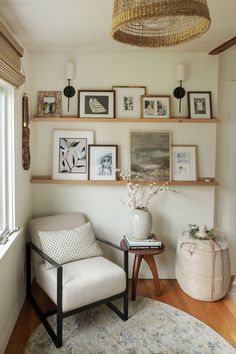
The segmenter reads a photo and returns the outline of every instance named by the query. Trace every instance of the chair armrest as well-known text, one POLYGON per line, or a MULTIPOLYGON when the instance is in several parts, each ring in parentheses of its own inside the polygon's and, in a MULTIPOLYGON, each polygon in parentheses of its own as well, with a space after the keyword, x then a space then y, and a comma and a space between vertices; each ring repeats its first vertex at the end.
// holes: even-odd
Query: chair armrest
POLYGON ((115 248, 123 252, 127 252, 125 250, 118 245, 115 244, 111 242, 101 238, 97 236, 96 235, 95 239, 114 248, 115 248))
POLYGON ((61 268, 63 267, 50 257, 44 252, 36 246, 31 242, 28 242, 27 245, 27 247, 31 248, 33 250, 38 254, 44 259, 48 262, 54 267, 57 269, 61 268))

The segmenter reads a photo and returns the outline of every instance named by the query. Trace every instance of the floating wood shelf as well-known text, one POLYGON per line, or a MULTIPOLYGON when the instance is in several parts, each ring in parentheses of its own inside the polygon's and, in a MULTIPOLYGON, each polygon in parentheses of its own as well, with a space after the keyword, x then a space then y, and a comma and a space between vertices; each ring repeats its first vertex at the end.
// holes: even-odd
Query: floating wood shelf
MULTIPOLYGON (((32 176, 31 181, 31 183, 38 184, 68 184, 72 185, 76 184, 85 185, 126 185, 127 183, 126 181, 120 180, 112 181, 108 180, 94 180, 96 181, 90 180, 60 180, 52 179, 51 176, 32 176)), ((203 179, 196 181, 170 181, 166 184, 169 186, 218 186, 219 182, 214 180, 206 181, 203 179)), ((145 185, 147 185, 151 183, 153 183, 153 181, 138 181, 138 183, 145 185)), ((163 185, 164 182, 156 181, 155 183, 158 185, 163 185)))
POLYGON ((95 122, 118 123, 194 123, 219 123, 221 119, 217 118, 205 119, 192 118, 192 119, 185 117, 162 118, 121 118, 80 118, 76 116, 62 116, 61 118, 45 117, 46 118, 42 117, 35 116, 31 118, 33 122, 79 122, 95 122))

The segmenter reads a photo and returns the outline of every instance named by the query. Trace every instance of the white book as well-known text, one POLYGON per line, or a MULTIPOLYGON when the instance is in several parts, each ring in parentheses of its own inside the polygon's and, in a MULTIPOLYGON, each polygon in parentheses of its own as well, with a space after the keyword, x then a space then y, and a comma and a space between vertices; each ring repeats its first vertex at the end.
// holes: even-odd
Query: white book
POLYGON ((124 238, 129 245, 132 246, 141 246, 154 247, 158 247, 162 246, 162 242, 156 240, 156 235, 152 233, 151 233, 147 239, 142 240, 134 238, 129 235, 125 235, 124 238))

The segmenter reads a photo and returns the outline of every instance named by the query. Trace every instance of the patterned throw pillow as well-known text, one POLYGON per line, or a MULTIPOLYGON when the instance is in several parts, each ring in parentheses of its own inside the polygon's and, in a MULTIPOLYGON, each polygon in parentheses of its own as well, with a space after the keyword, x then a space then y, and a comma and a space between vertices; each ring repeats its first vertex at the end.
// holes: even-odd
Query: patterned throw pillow
MULTIPOLYGON (((96 241, 94 232, 92 226, 90 222, 89 222, 77 228, 71 230, 49 231, 37 231, 42 245, 42 250, 49 256, 58 263, 62 264, 81 259, 89 258, 103 255, 102 254, 102 251, 96 241)), ((48 269, 54 267, 46 261, 46 268, 48 269)))

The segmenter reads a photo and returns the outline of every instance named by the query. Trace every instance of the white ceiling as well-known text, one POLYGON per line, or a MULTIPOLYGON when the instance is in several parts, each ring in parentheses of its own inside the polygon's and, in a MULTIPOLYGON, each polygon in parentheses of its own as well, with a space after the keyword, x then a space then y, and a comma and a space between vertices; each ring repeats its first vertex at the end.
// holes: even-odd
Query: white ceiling
POLYGON ((210 11, 212 22, 210 30, 203 36, 188 43, 173 48, 165 49, 147 49, 134 47, 116 42, 111 38, 111 22, 112 16, 113 0, 0 0, 0 16, 12 31, 23 46, 32 52, 51 52, 96 51, 122 52, 131 51, 172 51, 195 52, 208 52, 236 35, 236 23, 235 19, 236 11, 236 0, 208 0, 208 4, 210 11))

